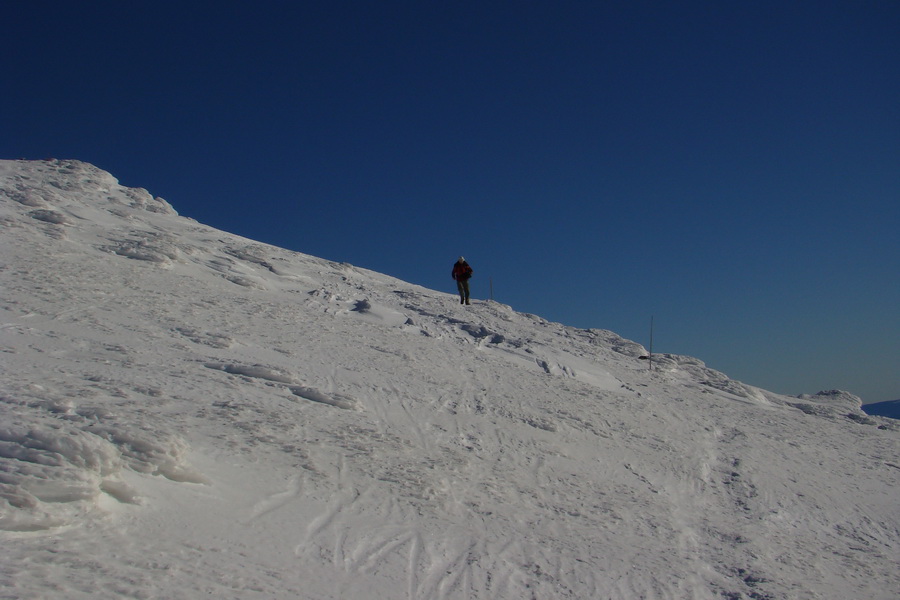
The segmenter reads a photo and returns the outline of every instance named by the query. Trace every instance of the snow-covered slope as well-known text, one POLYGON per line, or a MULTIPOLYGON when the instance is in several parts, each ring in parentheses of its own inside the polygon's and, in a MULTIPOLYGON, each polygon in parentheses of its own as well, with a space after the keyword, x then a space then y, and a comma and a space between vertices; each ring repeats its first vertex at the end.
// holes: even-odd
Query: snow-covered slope
POLYGON ((380 274, 261 244, 187 220, 144 190, 120 187, 112 176, 85 163, 2 161, 0 167, 2 385, 0 391, 0 579, 3 598, 546 599, 896 599, 900 585, 900 432, 895 421, 864 415, 857 398, 839 391, 793 399, 741 384, 686 356, 658 356, 651 372, 642 347, 607 331, 571 328, 488 301, 460 307, 453 295, 418 287, 380 274))

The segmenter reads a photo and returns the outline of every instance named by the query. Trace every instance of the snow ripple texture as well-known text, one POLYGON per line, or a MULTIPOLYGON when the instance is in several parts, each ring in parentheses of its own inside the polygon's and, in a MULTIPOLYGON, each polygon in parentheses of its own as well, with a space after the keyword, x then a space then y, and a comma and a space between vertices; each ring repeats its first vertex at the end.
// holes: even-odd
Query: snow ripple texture
POLYGON ((167 202, 83 162, 0 160, 0 585, 2 598, 158 598, 467 600, 471 599, 738 600, 897 600, 900 547, 900 433, 894 420, 862 414, 858 397, 837 390, 789 398, 740 383, 688 356, 655 355, 651 371, 642 346, 605 330, 572 328, 489 301, 460 307, 454 289, 436 292, 363 269, 258 243, 181 217, 167 202))

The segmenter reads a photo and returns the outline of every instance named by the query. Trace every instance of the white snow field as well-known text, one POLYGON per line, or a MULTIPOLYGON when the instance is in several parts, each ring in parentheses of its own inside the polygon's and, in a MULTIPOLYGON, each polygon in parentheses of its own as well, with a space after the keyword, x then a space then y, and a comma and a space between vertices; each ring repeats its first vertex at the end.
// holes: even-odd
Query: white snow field
POLYGON ((744 385, 685 356, 658 355, 650 371, 641 346, 607 331, 572 328, 489 301, 461 307, 455 294, 426 289, 381 274, 258 243, 187 219, 143 189, 121 187, 111 175, 83 162, 0 161, 0 357, 0 599, 300 599, 897 600, 900 596, 900 433, 895 420, 864 415, 858 398, 840 391, 791 398, 744 385))

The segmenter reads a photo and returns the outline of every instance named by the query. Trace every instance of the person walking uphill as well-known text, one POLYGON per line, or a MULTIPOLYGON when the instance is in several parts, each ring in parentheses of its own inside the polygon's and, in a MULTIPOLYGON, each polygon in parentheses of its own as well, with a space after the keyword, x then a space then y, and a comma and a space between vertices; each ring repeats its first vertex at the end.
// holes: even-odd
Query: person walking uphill
POLYGON ((457 281, 457 286, 460 296, 460 303, 468 305, 470 304, 469 280, 473 273, 473 269, 461 255, 458 260, 454 265, 451 274, 453 279, 457 281))

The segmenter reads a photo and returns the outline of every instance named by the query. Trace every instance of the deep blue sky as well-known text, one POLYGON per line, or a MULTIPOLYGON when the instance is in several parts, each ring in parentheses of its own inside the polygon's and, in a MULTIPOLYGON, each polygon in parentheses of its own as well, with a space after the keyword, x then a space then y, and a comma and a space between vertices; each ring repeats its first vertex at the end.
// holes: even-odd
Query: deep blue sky
POLYGON ((692 355, 742 381, 790 395, 840 387, 873 402, 900 398, 900 7, 897 1, 703 2, 594 1, 318 2, 13 2, 3 10, 0 158, 72 158, 88 161, 171 202, 181 214, 249 238, 382 272, 431 288, 454 292, 449 267, 461 253, 474 265, 473 295, 486 298, 491 278, 496 300, 568 325, 609 329, 647 345, 651 315, 655 317, 655 351, 692 355))

